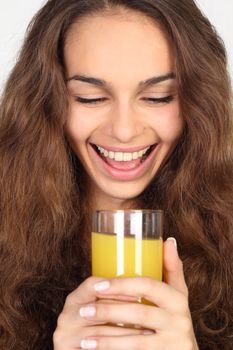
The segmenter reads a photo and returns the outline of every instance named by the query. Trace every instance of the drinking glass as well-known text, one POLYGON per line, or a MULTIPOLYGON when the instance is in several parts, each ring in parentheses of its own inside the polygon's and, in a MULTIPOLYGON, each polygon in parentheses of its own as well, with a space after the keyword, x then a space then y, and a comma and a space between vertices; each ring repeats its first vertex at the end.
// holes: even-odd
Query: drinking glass
POLYGON ((141 209, 131 209, 129 210, 103 210, 97 211, 93 214, 92 235, 92 275, 106 278, 121 277, 147 276, 162 281, 162 275, 163 236, 163 210, 141 209))

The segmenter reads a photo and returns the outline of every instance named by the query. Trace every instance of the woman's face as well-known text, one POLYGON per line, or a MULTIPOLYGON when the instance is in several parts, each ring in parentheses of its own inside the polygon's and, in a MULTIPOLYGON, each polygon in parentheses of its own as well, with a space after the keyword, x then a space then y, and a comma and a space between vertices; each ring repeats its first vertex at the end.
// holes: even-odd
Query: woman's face
POLYGON ((69 93, 69 112, 65 128, 68 139, 72 148, 80 160, 90 178, 93 189, 99 198, 103 198, 109 203, 115 199, 124 201, 138 196, 148 185, 174 149, 183 130, 183 123, 179 107, 174 69, 174 57, 171 45, 161 28, 148 19, 137 13, 131 12, 121 15, 88 17, 73 25, 68 33, 64 51, 66 72, 68 81, 67 86, 69 93))

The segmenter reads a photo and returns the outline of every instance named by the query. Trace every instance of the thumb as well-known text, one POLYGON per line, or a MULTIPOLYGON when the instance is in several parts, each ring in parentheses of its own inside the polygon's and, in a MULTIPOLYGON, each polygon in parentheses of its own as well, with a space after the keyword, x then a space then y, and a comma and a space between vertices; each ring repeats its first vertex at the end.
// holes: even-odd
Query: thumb
POLYGON ((164 255, 163 262, 164 262, 163 266, 164 277, 164 281, 171 286, 182 293, 187 296, 188 294, 188 289, 185 281, 183 269, 183 264, 180 258, 179 257, 177 249, 177 244, 175 238, 171 237, 170 236, 164 244, 164 248, 163 255, 164 255))

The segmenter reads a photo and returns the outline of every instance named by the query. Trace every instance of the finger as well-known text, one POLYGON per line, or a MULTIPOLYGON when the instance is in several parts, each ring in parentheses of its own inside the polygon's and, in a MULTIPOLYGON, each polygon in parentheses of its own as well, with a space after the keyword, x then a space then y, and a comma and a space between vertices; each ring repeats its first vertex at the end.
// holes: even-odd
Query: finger
POLYGON ((109 284, 109 287, 105 289, 102 288, 107 285, 106 280, 98 282, 94 287, 98 292, 98 298, 106 298, 107 295, 114 299, 114 295, 134 293, 135 297, 142 297, 145 299, 162 308, 176 309, 181 306, 178 305, 181 298, 181 293, 173 288, 167 284, 148 277, 130 277, 126 278, 115 278, 108 280, 109 284))
POLYGON ((96 302, 98 298, 97 295, 98 293, 94 290, 94 285, 104 279, 97 277, 89 277, 80 284, 79 287, 69 294, 66 299, 62 312, 59 316, 58 320, 58 324, 62 325, 77 324, 77 322, 83 322, 79 316, 78 318, 80 306, 84 305, 88 303, 96 302))
POLYGON ((170 313, 166 310, 161 309, 154 306, 143 305, 138 303, 104 304, 99 303, 94 305, 87 305, 80 309, 80 316, 92 323, 103 322, 107 323, 108 322, 115 324, 121 323, 125 324, 129 324, 139 326, 146 329, 152 329, 157 331, 166 329, 168 324, 171 326, 173 322, 173 318, 170 313))
MULTIPOLYGON (((118 302, 136 302, 138 298, 136 296, 122 295, 106 295, 106 299, 105 302, 115 302, 113 301, 118 302)), ((103 301, 102 298, 101 301, 103 301)))
POLYGON ((83 339, 80 344, 81 349, 90 349, 95 347, 102 350, 118 350, 141 349, 149 349, 164 350, 164 344, 161 344, 160 338, 156 335, 141 335, 133 336, 111 337, 107 337, 93 338, 83 339), (153 348, 152 346, 153 343, 153 348))
POLYGON ((146 329, 137 329, 132 327, 130 328, 126 326, 117 326, 113 324, 109 324, 109 325, 104 326, 86 327, 82 334, 85 338, 88 337, 93 337, 118 336, 128 336, 133 335, 148 334, 150 331, 146 329))
POLYGON ((188 292, 187 286, 185 281, 183 269, 183 264, 180 258, 179 257, 177 249, 176 240, 172 237, 170 237, 164 244, 164 281, 171 286, 180 292, 187 296, 188 292))
POLYGON ((61 344, 67 349, 78 349, 80 344, 83 339, 91 337, 106 337, 110 336, 113 337, 128 336, 144 334, 148 334, 149 330, 141 329, 136 329, 124 327, 118 327, 115 325, 109 325, 103 326, 97 326, 77 328, 73 327, 64 331, 59 333, 55 332, 54 337, 54 344, 56 344, 59 349, 61 344))
MULTIPOLYGON (((105 324, 106 320, 103 321, 95 319, 89 319, 89 321, 86 320, 80 316, 80 309, 83 307, 88 307, 89 312, 92 316, 93 310, 92 312, 92 307, 94 307, 94 304, 90 304, 86 304, 80 305, 78 304, 71 308, 66 305, 66 309, 65 307, 63 311, 59 316, 59 324, 66 324, 68 325, 73 324, 75 328, 76 327, 82 325, 82 327, 93 325, 98 325, 105 324)), ((120 303, 125 305, 125 301, 119 300, 115 300, 111 298, 112 299, 99 299, 95 301, 95 305, 101 303, 103 306, 107 304, 115 304, 119 305, 120 303)), ((132 303, 131 299, 127 301, 132 303)), ((134 303, 135 301, 135 296, 134 298, 134 303)))
MULTIPOLYGON (((106 308, 106 304, 111 305, 118 304, 116 305, 124 304, 125 306, 125 302, 120 300, 120 301, 112 299, 99 299, 94 303, 96 304, 88 304, 80 305, 75 314, 73 312, 72 322, 76 325, 80 324, 81 321, 82 326, 90 326, 102 325, 108 323, 108 324, 111 322, 106 319, 101 320, 96 317, 92 316, 96 314, 96 306, 97 304, 101 304, 101 308, 106 308), (84 317, 82 315, 82 309, 86 309, 90 316, 84 317), (92 309, 94 308, 95 310, 92 309)), ((71 322, 71 315, 69 315, 69 320, 68 318, 67 322, 71 322)), ((114 322, 114 324, 119 323, 117 324, 122 324, 122 322, 114 322)))
MULTIPOLYGON (((104 278, 98 277, 92 277, 94 276, 87 278, 84 282, 80 284, 78 288, 68 295, 67 299, 66 300, 65 306, 69 307, 77 307, 77 305, 81 305, 92 302, 96 301, 98 298, 98 293, 95 289, 94 287, 98 282, 102 282, 104 278)), ((120 294, 116 297, 119 297, 119 300, 126 301, 136 301, 136 300, 135 296, 129 294, 129 295, 125 294, 125 295, 120 294)), ((106 283, 109 284, 108 280, 106 283)))
MULTIPOLYGON (((125 304, 126 302, 131 303, 135 303, 136 301, 135 302, 135 298, 134 296, 134 301, 128 300, 122 301, 124 300, 117 300, 117 297, 119 296, 114 296, 113 295, 114 299, 109 298, 108 299, 106 295, 106 299, 99 299, 94 303, 109 304, 125 304)), ((88 305, 89 304, 86 304, 82 306, 88 305)))
POLYGON ((69 307, 75 307, 78 305, 80 305, 96 301, 97 299, 97 294, 94 288, 94 285, 99 282, 103 280, 103 278, 97 277, 89 277, 80 284, 78 288, 77 288, 72 292, 70 293, 66 299, 65 306, 69 307))

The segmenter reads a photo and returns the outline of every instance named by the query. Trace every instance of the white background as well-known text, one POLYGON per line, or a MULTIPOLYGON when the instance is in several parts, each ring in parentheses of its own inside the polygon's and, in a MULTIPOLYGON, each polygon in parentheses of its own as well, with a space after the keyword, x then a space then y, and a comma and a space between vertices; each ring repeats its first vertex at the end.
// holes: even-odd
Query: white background
MULTIPOLYGON (((22 42, 26 28, 30 20, 35 13, 47 0, 0 0, 0 91, 1 91, 9 73, 16 59, 18 51, 22 43, 22 42)), ((233 0, 196 0, 197 3, 213 24, 224 41, 228 52, 229 70, 233 80, 233 22, 232 18, 233 12, 233 0)))

